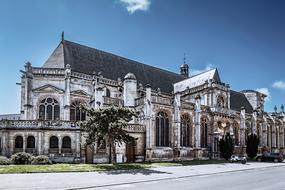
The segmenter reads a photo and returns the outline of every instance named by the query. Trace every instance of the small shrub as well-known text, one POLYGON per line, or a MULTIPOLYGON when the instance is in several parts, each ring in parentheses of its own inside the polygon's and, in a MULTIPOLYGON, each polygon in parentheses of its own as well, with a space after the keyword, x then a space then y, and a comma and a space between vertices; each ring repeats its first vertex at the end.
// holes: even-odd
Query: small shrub
POLYGON ((221 157, 225 158, 227 161, 232 156, 234 149, 234 145, 233 140, 228 132, 224 137, 224 138, 219 141, 219 144, 221 157))
POLYGON ((35 165, 44 165, 51 164, 51 162, 48 157, 43 155, 39 155, 39 156, 34 157, 31 163, 35 165))
POLYGON ((11 163, 10 159, 6 158, 8 157, 0 156, 0 165, 7 165, 11 164, 11 163))
POLYGON ((256 134, 252 134, 248 136, 246 151, 246 152, 248 156, 248 157, 253 158, 257 156, 258 151, 259 139, 256 134))
POLYGON ((33 156, 31 154, 23 152, 18 152, 20 153, 17 153, 13 155, 12 155, 11 159, 12 163, 18 165, 22 165, 31 164, 31 162, 33 158, 33 156))

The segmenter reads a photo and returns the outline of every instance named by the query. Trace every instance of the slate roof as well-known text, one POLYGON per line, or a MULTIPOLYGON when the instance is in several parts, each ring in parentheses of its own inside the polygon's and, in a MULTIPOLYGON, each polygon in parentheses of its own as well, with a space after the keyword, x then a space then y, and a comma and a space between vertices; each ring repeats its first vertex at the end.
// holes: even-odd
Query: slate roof
POLYGON ((122 57, 106 52, 93 48, 89 47, 65 40, 63 40, 48 59, 43 66, 45 68, 64 68, 68 64, 70 65, 72 70, 78 72, 90 74, 101 72, 103 77, 115 80, 119 78, 123 79, 127 73, 132 73, 136 76, 138 83, 142 83, 143 85, 150 84, 152 89, 160 88, 161 92, 170 93, 173 91, 173 84, 177 82, 181 81, 185 79, 182 75, 148 65, 122 57))
POLYGON ((174 92, 180 92, 185 90, 188 88, 193 88, 202 85, 207 81, 211 79, 217 82, 221 82, 218 71, 216 68, 208 71, 206 71, 202 73, 192 76, 189 78, 185 80, 179 82, 175 84, 174 85, 174 92))
POLYGON ((231 90, 230 93, 230 105, 231 109, 237 111, 241 111, 241 107, 245 107, 246 113, 251 113, 253 112, 253 108, 248 100, 244 94, 242 93, 231 90))

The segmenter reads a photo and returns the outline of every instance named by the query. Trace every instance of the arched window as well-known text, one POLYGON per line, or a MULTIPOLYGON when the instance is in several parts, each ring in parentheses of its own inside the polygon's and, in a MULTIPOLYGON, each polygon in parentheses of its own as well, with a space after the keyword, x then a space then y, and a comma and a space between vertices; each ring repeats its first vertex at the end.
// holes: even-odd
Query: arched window
POLYGON ((187 114, 185 114, 181 116, 181 121, 180 138, 180 145, 185 147, 189 147, 193 144, 191 142, 192 130, 191 119, 189 115, 187 114))
POLYGON ((33 136, 28 136, 27 141, 27 148, 35 148, 35 137, 33 136))
POLYGON ((270 147, 270 140, 271 142, 270 138, 271 140, 270 136, 271 132, 270 134, 271 129, 269 128, 271 128, 269 124, 267 127, 267 146, 270 147))
POLYGON ((62 148, 66 148, 70 149, 71 147, 71 138, 67 136, 65 136, 62 140, 62 148))
POLYGON ((217 107, 224 108, 225 106, 225 102, 223 97, 221 96, 220 95, 217 99, 217 107))
POLYGON ((169 120, 167 114, 163 112, 159 112, 156 117, 156 146, 169 146, 169 120))
POLYGON ((21 136, 17 136, 15 139, 15 148, 17 148, 22 149, 23 147, 23 137, 21 136))
POLYGON ((246 127, 245 130, 245 134, 244 132, 245 138, 245 143, 247 143, 248 137, 251 133, 251 127, 249 123, 247 122, 245 126, 246 127))
POLYGON ((70 109, 70 120, 73 121, 82 121, 86 120, 86 113, 85 111, 81 109, 81 105, 84 105, 79 101, 74 101, 71 106, 70 109))
POLYGON ((50 146, 49 144, 50 148, 59 148, 58 143, 58 138, 56 136, 52 136, 51 138, 50 136, 50 146))
POLYGON ((105 94, 106 92, 106 97, 110 97, 111 95, 110 91, 107 87, 106 90, 105 94))
POLYGON ((239 129, 238 124, 239 123, 235 122, 233 124, 233 130, 235 139, 234 142, 235 140, 235 145, 238 146, 239 144, 239 129))
POLYGON ((43 100, 42 100, 39 106, 39 119, 44 120, 59 120, 60 118, 60 109, 58 101, 52 98, 47 98, 43 100))
POLYGON ((207 121, 204 117, 201 121, 201 140, 200 138, 201 143, 201 147, 203 148, 207 148, 208 146, 208 126, 207 121))

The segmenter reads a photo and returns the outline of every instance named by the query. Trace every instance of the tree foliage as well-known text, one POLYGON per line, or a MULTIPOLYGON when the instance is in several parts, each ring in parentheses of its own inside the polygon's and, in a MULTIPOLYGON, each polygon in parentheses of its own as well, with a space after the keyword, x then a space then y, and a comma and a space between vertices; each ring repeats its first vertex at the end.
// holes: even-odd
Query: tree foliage
POLYGON ((110 107, 97 109, 90 108, 84 108, 88 116, 86 121, 81 122, 80 126, 87 134, 87 144, 91 144, 99 141, 97 139, 104 139, 109 147, 110 149, 110 162, 115 163, 115 145, 116 143, 120 144, 124 142, 125 143, 134 143, 135 139, 127 133, 126 129, 128 122, 132 120, 134 116, 137 117, 137 113, 131 109, 120 107, 115 107, 114 106, 110 107))
POLYGON ((221 157, 225 158, 227 160, 232 156, 234 148, 234 143, 232 138, 228 132, 219 142, 219 145, 221 157))
POLYGON ((246 152, 248 156, 248 157, 253 158, 257 156, 258 151, 259 139, 256 134, 252 134, 248 136, 246 151, 246 152))

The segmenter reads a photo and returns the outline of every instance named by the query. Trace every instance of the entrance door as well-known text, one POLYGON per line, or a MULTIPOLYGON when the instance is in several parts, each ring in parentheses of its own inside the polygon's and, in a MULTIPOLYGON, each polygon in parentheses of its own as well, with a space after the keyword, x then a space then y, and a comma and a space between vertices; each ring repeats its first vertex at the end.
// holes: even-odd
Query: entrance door
POLYGON ((127 144, 126 147, 126 154, 127 162, 134 162, 135 160, 135 145, 131 144, 127 144))
POLYGON ((91 145, 87 145, 86 148, 86 163, 91 164, 93 163, 94 151, 94 147, 91 145))

